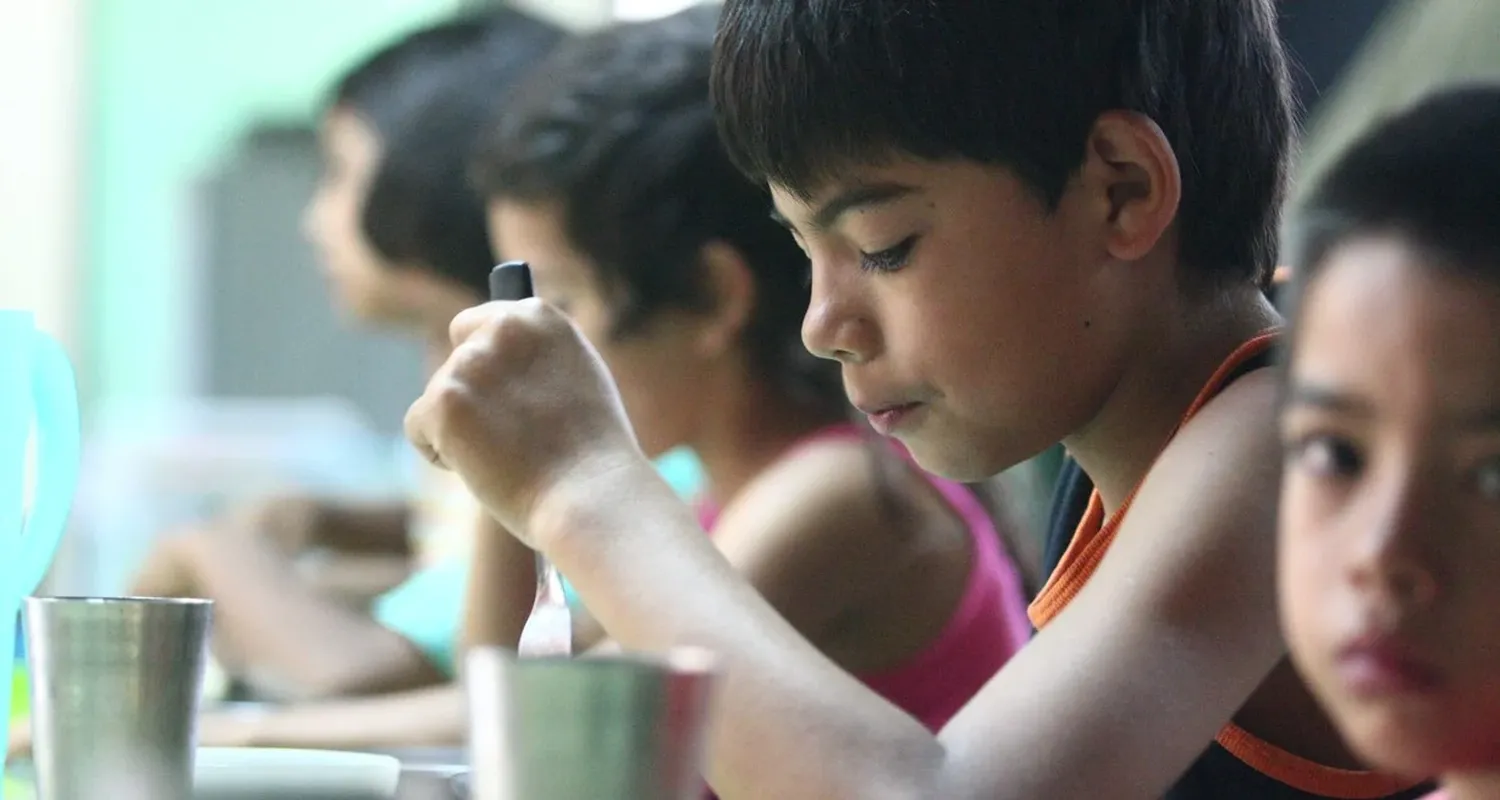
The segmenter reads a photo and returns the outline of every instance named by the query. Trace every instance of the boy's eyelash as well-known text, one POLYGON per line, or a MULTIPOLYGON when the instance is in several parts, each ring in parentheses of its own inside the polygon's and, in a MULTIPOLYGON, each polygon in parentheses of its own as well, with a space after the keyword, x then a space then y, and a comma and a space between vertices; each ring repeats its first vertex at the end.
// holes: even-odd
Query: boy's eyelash
POLYGON ((860 253, 860 266, 862 270, 873 272, 894 272, 905 266, 917 241, 918 237, 913 235, 894 246, 874 253, 860 253))

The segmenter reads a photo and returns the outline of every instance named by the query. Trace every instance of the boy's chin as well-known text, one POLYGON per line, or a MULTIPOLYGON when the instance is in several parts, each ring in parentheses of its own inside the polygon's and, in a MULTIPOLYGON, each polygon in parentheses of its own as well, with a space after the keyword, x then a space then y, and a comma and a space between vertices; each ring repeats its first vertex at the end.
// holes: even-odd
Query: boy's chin
POLYGON ((965 441, 956 436, 950 440, 923 430, 895 437, 910 453, 918 465, 925 471, 949 480, 962 483, 977 483, 989 480, 1014 464, 999 464, 1001 460, 973 446, 972 440, 965 441))
POLYGON ((1339 729, 1357 757, 1371 768, 1414 780, 1430 779, 1451 768, 1453 760, 1468 744, 1458 739, 1451 724, 1445 724, 1446 715, 1435 710, 1418 710, 1385 706, 1367 707, 1356 709, 1341 709, 1336 718, 1339 729))

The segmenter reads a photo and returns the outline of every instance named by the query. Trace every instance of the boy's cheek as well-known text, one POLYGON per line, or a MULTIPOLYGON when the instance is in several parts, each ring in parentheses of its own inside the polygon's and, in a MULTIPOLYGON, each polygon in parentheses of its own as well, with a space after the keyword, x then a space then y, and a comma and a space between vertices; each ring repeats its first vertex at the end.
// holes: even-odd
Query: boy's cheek
POLYGON ((1295 531, 1283 531, 1279 564, 1278 586, 1283 631, 1296 662, 1304 671, 1315 670, 1331 644, 1323 621, 1327 613, 1328 595, 1336 588, 1338 577, 1333 566, 1336 562, 1295 531))

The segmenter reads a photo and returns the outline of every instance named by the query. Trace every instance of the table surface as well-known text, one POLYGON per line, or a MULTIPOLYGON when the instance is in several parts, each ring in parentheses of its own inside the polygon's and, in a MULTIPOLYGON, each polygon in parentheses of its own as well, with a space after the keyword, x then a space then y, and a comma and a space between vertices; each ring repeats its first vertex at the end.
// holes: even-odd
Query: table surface
MULTIPOLYGON (((453 776, 466 771, 464 753, 460 750, 448 748, 398 748, 364 751, 390 755, 402 761, 402 773, 395 800, 467 800, 456 789, 452 780, 453 776)), ((30 762, 18 761, 5 766, 3 790, 3 800, 35 800, 36 796, 30 762)))

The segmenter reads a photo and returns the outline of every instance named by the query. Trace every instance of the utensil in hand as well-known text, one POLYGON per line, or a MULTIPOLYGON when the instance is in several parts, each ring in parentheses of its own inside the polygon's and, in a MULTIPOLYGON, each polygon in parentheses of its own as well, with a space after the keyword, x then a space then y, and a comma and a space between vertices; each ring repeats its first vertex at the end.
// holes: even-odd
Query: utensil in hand
MULTIPOLYGON (((571 615, 560 575, 550 561, 539 551, 536 555, 537 595, 531 615, 523 631, 518 649, 522 654, 530 656, 570 655, 572 651, 572 632, 571 615)), ((533 285, 529 265, 524 262, 507 262, 494 267, 489 278, 490 299, 494 301, 527 299, 533 296, 533 285)))

